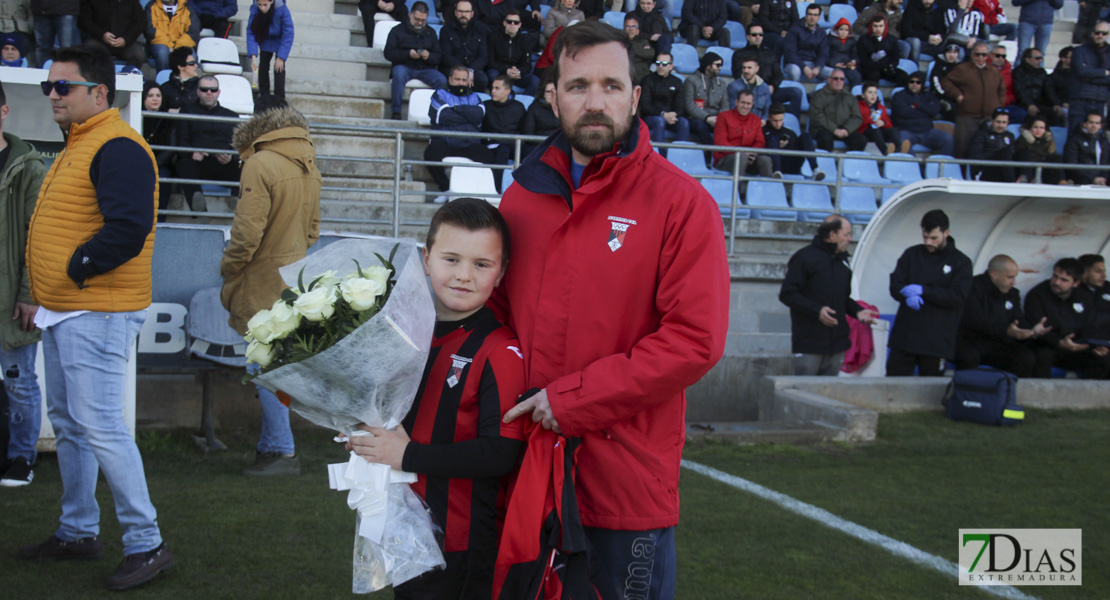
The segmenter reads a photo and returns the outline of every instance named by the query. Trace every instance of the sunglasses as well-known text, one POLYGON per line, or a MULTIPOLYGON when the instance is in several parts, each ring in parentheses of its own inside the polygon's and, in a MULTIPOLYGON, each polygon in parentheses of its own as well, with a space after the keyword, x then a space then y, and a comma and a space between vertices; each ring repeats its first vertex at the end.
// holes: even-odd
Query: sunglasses
POLYGON ((1095 35, 1110 35, 1110 31, 1101 31, 1097 30, 1092 33, 1095 35))
POLYGON ((989 53, 985 53, 977 52, 972 54, 974 55, 972 56, 989 56, 989 53))
POLYGON ((1006 54, 1002 53, 996 53, 992 55, 997 58, 1006 58, 1006 54))
POLYGON ((194 59, 194 61, 187 61, 183 64, 186 66, 193 66, 197 65, 197 63, 194 59))
POLYGON ((199 92, 211 93, 215 93, 219 91, 219 87, 198 87, 199 92))
POLYGON ((44 96, 49 96, 52 90, 56 92, 59 96, 67 96, 71 90, 69 86, 95 87, 102 84, 94 82, 73 82, 65 80, 52 81, 42 81, 40 84, 44 96))
POLYGON ((505 25, 506 24, 517 25, 521 24, 521 20, 509 20, 508 19, 504 20, 505 25))
POLYGON ((923 82, 920 80, 909 80, 908 83, 910 84, 914 84, 921 85, 923 82))
POLYGON ((747 34, 751 37, 763 37, 764 34, 761 32, 754 32, 747 34))
POLYGON ((655 64, 661 66, 667 66, 671 64, 671 62, 667 61, 655 61, 655 64))
POLYGON ((830 77, 829 79, 833 81, 844 81, 845 79, 845 77, 830 77))

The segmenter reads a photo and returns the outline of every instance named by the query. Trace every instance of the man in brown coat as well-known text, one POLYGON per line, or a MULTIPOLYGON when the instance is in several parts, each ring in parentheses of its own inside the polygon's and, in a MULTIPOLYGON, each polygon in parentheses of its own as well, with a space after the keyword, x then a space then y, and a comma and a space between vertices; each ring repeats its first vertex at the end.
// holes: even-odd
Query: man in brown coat
MULTIPOLYGON (((260 310, 270 308, 286 286, 277 269, 305 257, 307 249, 319 238, 321 176, 316 164, 315 150, 303 115, 282 103, 268 110, 258 111, 252 119, 236 128, 232 143, 243 161, 239 199, 231 231, 231 238, 221 262, 221 274, 224 279, 220 300, 230 313, 229 325, 241 334, 246 334, 248 321, 260 310)), ((258 387, 263 417, 255 464, 243 470, 247 476, 294 475, 301 473, 289 424, 288 410, 273 393, 258 387)))
POLYGON ((995 109, 1005 106, 1006 91, 1002 76, 999 70, 990 64, 988 44, 981 42, 973 46, 970 61, 959 64, 941 82, 946 95, 957 104, 957 115, 955 123, 954 142, 955 156, 959 158, 967 157, 967 150, 971 137, 991 115, 995 109))

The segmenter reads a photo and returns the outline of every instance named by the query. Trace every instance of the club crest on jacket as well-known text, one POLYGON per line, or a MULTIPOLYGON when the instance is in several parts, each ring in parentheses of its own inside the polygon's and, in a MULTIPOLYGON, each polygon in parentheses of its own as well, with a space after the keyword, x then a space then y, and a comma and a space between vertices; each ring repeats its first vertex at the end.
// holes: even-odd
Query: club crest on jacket
POLYGON ((636 225, 638 223, 634 220, 609 215, 608 219, 611 223, 611 229, 608 241, 608 245, 613 253, 621 248, 625 241, 628 231, 632 225, 636 225))

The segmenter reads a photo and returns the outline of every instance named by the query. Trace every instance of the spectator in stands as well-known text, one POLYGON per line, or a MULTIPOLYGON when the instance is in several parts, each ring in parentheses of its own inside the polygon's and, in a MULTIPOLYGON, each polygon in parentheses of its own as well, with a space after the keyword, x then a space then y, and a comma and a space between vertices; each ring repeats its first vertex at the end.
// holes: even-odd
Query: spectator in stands
POLYGON ((515 9, 509 9, 505 16, 501 27, 489 36, 489 58, 487 74, 491 80, 503 72, 514 81, 514 85, 522 88, 525 94, 534 95, 539 88, 540 80, 532 71, 531 53, 536 47, 536 37, 531 33, 521 30, 521 13, 515 9))
POLYGON ((972 264, 970 259, 956 248, 955 239, 950 236, 948 216, 941 210, 934 209, 927 212, 921 220, 923 243, 909 248, 902 254, 890 276, 890 293, 899 306, 888 344, 889 349, 886 370, 887 376, 911 376, 916 368, 920 376, 939 376, 943 373, 945 360, 955 358, 957 332, 964 303, 969 293, 972 279, 972 264))
POLYGON ((957 65, 942 81, 943 89, 947 97, 955 102, 957 113, 955 124, 954 145, 957 158, 967 157, 968 142, 985 120, 991 117, 995 110, 1005 106, 1005 89, 1000 71, 989 65, 989 46, 984 42, 979 42, 972 47, 971 60, 957 65))
MULTIPOLYGON (((1029 116, 1042 116, 1049 125, 1064 121, 1064 109, 1049 75, 1043 67, 1044 55, 1038 48, 1027 48, 1023 54, 1021 63, 1012 70, 1012 92, 1017 106, 1023 108, 1029 116)), ((1011 109, 1011 115, 1015 114, 1011 109)))
POLYGON ((1005 99, 1005 106, 1010 110, 1011 122, 1022 122, 1027 114, 1026 108, 1015 105, 1016 100, 1014 89, 1012 74, 1012 66, 1007 59, 1007 52, 1005 46, 999 45, 994 46, 991 50, 991 63, 1001 74, 1006 92, 1005 99))
POLYGON ((145 33, 148 45, 148 51, 155 61, 155 68, 159 71, 169 69, 169 55, 175 49, 181 47, 196 47, 200 31, 200 20, 189 0, 152 0, 145 10, 146 18, 146 28, 145 33))
POLYGON ((1096 312, 1093 297, 1085 291, 1081 283, 1084 273, 1083 265, 1076 258, 1063 258, 1054 264, 1052 277, 1036 286, 1026 294, 1024 309, 1027 322, 1038 323, 1042 321, 1051 329, 1038 339, 1037 346, 1039 368, 1033 377, 1046 378, 1051 376, 1051 366, 1080 371, 1085 379, 1107 379, 1110 374, 1110 356, 1106 347, 1084 343, 1085 338, 1097 336, 1096 312))
MULTIPOLYGON (((753 5, 752 10, 755 15, 752 23, 761 25, 764 35, 763 44, 781 55, 785 47, 785 39, 790 29, 798 19, 796 4, 793 0, 760 0, 757 7, 753 5)), ((818 16, 820 16, 820 9, 818 5, 818 16)))
POLYGON ((1090 38, 1090 34, 1096 24, 1102 17, 1108 6, 1108 0, 1089 0, 1078 2, 1079 8, 1079 13, 1076 25, 1072 34, 1072 44, 1078 45, 1083 43, 1090 38))
POLYGON ((807 7, 805 18, 791 27, 785 39, 784 68, 787 77, 794 81, 811 81, 829 76, 831 68, 827 66, 828 58, 828 45, 826 39, 826 32, 818 26, 822 11, 820 5, 814 4, 807 7))
POLYGON ((1107 42, 1110 35, 1110 23, 1101 20, 1093 28, 1091 41, 1076 48, 1072 56, 1071 67, 1077 83, 1069 107, 1068 129, 1070 135, 1090 112, 1105 117, 1107 103, 1110 98, 1110 46, 1107 42))
POLYGON ((557 0, 544 18, 542 31, 544 40, 549 39, 558 28, 566 26, 573 21, 582 21, 586 19, 585 14, 578 8, 579 0, 557 0))
POLYGON ((668 19, 664 17, 662 10, 657 4, 655 0, 639 0, 637 9, 628 13, 627 16, 637 19, 641 27, 641 35, 650 40, 654 47, 657 54, 662 53, 670 54, 671 47, 673 43, 673 36, 668 19))
MULTIPOLYGON (((457 66, 451 71, 447 87, 436 91, 432 96, 429 111, 432 129, 440 130, 477 133, 481 131, 485 114, 485 108, 480 97, 469 84, 469 70, 462 66, 457 66)), ((476 137, 432 137, 424 153, 424 161, 441 161, 448 156, 461 156, 480 163, 492 163, 495 155, 476 137)), ((429 170, 441 192, 447 192, 451 185, 444 167, 428 166, 429 170)), ((435 198, 435 203, 444 203, 449 199, 445 194, 435 198)))
POLYGON ((737 77, 727 88, 729 107, 735 109, 735 102, 738 94, 745 90, 751 92, 754 97, 753 113, 765 122, 767 118, 771 102, 771 92, 768 84, 759 77, 759 63, 755 60, 750 58, 742 62, 742 67, 737 77))
POLYGON ((758 24, 752 24, 747 33, 747 45, 741 50, 734 52, 732 60, 732 70, 734 74, 741 72, 743 61, 749 58, 754 58, 760 65, 759 75, 768 85, 772 93, 772 101, 788 104, 789 111, 796 117, 800 117, 804 91, 796 87, 782 86, 783 72, 780 65, 781 59, 781 53, 766 44, 763 26, 758 24))
POLYGON ((6 33, 0 36, 0 66, 4 66, 16 68, 24 68, 28 66, 28 60, 23 55, 22 37, 16 33, 6 33))
POLYGON ((909 0, 901 24, 901 38, 911 45, 909 58, 917 62, 921 55, 932 57, 941 54, 947 33, 947 29, 944 19, 945 12, 935 0, 909 0))
POLYGON ((845 72, 847 85, 852 86, 862 83, 863 78, 858 69, 858 58, 857 41, 851 34, 851 26, 847 18, 841 18, 830 30, 827 37, 828 53, 826 65, 832 68, 838 68, 845 72))
POLYGON ((1058 53, 1058 61, 1050 76, 1053 87, 1064 109, 1064 117, 1066 118, 1070 112, 1070 106, 1078 86, 1078 80, 1073 75, 1071 65, 1074 48, 1069 46, 1060 49, 1058 53))
POLYGON ((966 51, 971 51, 974 45, 982 41, 988 40, 989 35, 982 13, 971 8, 972 0, 957 0, 957 5, 948 7, 945 12, 945 24, 947 28, 946 42, 958 45, 961 49, 961 59, 966 51))
POLYGON ((1001 0, 973 0, 973 8, 983 14, 985 23, 988 27, 988 33, 993 36, 998 36, 1011 41, 1016 39, 1017 33, 1017 24, 1009 22, 1002 5, 1001 0))
POLYGON ((832 152, 836 140, 842 141, 853 151, 863 150, 868 140, 858 131, 863 122, 858 102, 845 87, 845 77, 841 69, 836 69, 829 75, 826 86, 811 94, 809 115, 810 129, 813 133, 818 148, 832 152))
POLYGON ((724 60, 714 52, 706 52, 700 59, 699 70, 684 80, 684 109, 689 122, 693 141, 703 144, 712 144, 713 134, 718 114, 729 110, 726 84, 718 77, 724 60))
MULTIPOLYGON (((765 142, 765 147, 786 150, 791 150, 813 152, 816 148, 816 144, 807 132, 798 133, 785 126, 785 109, 781 103, 776 103, 771 105, 768 118, 763 130, 765 142)), ((784 174, 799 175, 804 161, 809 161, 813 174, 813 180, 820 181, 826 177, 825 172, 817 168, 816 157, 805 157, 776 155, 770 155, 773 170, 784 174)))
POLYGON ((367 47, 373 47, 376 22, 375 16, 380 13, 386 13, 392 21, 405 22, 408 15, 408 8, 403 0, 359 0, 358 7, 364 25, 367 47))
POLYGON ((898 58, 910 58, 912 47, 911 43, 902 39, 901 34, 901 24, 903 17, 902 0, 879 0, 872 3, 859 14, 852 27, 854 35, 862 39, 872 33, 872 24, 876 16, 882 16, 887 24, 885 35, 889 35, 896 43, 898 58))
MULTIPOLYGON (((603 18, 604 13, 609 10, 607 0, 581 0, 579 7, 585 15, 587 20, 593 19, 598 20, 603 18)), ((663 10, 668 11, 669 9, 664 2, 663 10)), ((667 22, 670 22, 669 17, 667 22)))
POLYGON ((274 95, 281 100, 285 98, 286 65, 294 40, 294 26, 290 11, 282 0, 257 0, 251 5, 247 31, 247 52, 251 59, 252 69, 256 74, 260 95, 270 95, 270 61, 274 60, 274 95))
MULTIPOLYGON (((305 257, 308 249, 319 239, 321 179, 307 122, 302 115, 278 98, 269 97, 258 106, 254 117, 236 128, 233 143, 243 162, 239 199, 229 241, 220 264, 220 274, 224 279, 220 296, 222 305, 230 312, 228 325, 240 334, 246 334, 248 321, 260 310, 272 307, 286 287, 278 269, 305 257)), ((289 421, 289 409, 280 402, 274 393, 256 384, 262 411, 261 429, 254 463, 241 471, 246 476, 284 476, 301 474, 289 421)))
POLYGON ((1063 0, 1012 0, 1014 6, 1020 8, 1018 28, 1018 54, 1023 53, 1025 49, 1034 45, 1043 53, 1047 50, 1052 30, 1055 11, 1063 8, 1063 0))
MULTIPOLYGON (((506 75, 499 75, 491 85, 491 99, 483 102, 485 112, 480 131, 487 133, 512 134, 521 135, 526 109, 522 103, 512 98, 512 82, 506 75)), ((503 165, 513 162, 515 146, 510 140, 489 140, 487 147, 493 151, 493 163, 503 165)), ((500 192, 500 172, 495 172, 495 181, 500 192)), ((522 149, 521 158, 526 156, 522 149)))
POLYGON ((936 57, 929 75, 929 91, 938 97, 942 106, 941 118, 954 122, 956 113, 955 103, 947 97, 947 91, 943 86, 943 79, 960 64, 960 47, 954 44, 947 44, 944 52, 936 57))
POLYGON ((198 65, 193 48, 183 47, 174 50, 170 56, 170 66, 172 73, 167 81, 160 86, 163 104, 168 112, 178 113, 184 106, 195 104, 198 100, 197 88, 199 83, 198 72, 198 65))
POLYGON ((1110 286, 1106 280, 1106 270, 1104 258, 1100 255, 1092 254, 1079 256, 1078 260, 1084 269, 1083 280, 1083 288, 1089 292, 1094 299, 1095 311, 1095 327, 1096 333, 1093 337, 1100 340, 1110 340, 1110 286))
POLYGON ((640 24, 635 18, 626 17, 624 21, 624 30, 631 40, 633 55, 634 82, 642 81, 645 76, 650 73, 650 69, 655 60, 655 50, 650 41, 645 37, 640 35, 640 24))
POLYGON ((900 60, 897 40, 888 34, 888 25, 883 15, 875 14, 870 24, 870 34, 860 38, 857 47, 859 62, 859 70, 864 79, 877 82, 881 79, 895 82, 899 86, 904 86, 908 77, 906 73, 898 68, 900 60))
MULTIPOLYGON (((1065 146, 1063 162, 1067 164, 1094 165, 1110 165, 1110 141, 1101 132, 1103 120, 1102 115, 1093 112, 1088 114, 1082 126, 1071 131, 1065 146)), ((1069 178, 1077 185, 1091 185, 1106 186, 1110 176, 1110 169, 1085 170, 1077 169, 1069 169, 1069 178)))
POLYGON ((437 68, 441 60, 439 42, 435 31, 427 25, 428 7, 423 0, 417 0, 410 9, 408 21, 391 29, 383 53, 386 59, 392 63, 391 76, 391 119, 400 120, 403 95, 406 84, 412 79, 417 79, 434 88, 443 88, 448 80, 437 68))
MULTIPOLYGON (((167 119, 143 116, 142 126, 144 138, 149 146, 166 146, 174 144, 173 135, 174 123, 167 119)), ((155 155, 158 168, 159 188, 158 222, 164 222, 166 218, 162 213, 168 206, 171 184, 163 182, 166 177, 172 177, 171 162, 173 155, 172 151, 151 149, 155 155)), ((144 83, 143 94, 143 110, 154 112, 168 112, 159 86, 153 81, 144 83)))
POLYGON ((992 257, 985 272, 972 278, 969 294, 965 302, 958 332, 955 363, 958 370, 974 369, 981 365, 991 366, 1023 378, 1032 377, 1036 371, 1038 355, 1031 344, 1031 340, 1041 337, 1049 330, 1045 318, 1033 325, 1027 323, 1022 309, 1020 292, 1014 285, 1019 266, 1010 256, 1000 254, 992 257))
POLYGON ((899 134, 897 129, 893 125, 885 107, 880 100, 878 85, 871 81, 863 83, 861 95, 857 96, 862 122, 858 130, 869 142, 874 144, 883 155, 893 153, 897 147, 899 134))
POLYGON ((779 300, 790 309, 793 362, 795 375, 837 376, 840 370, 845 352, 851 345, 849 324, 845 318, 849 315, 865 323, 873 323, 877 317, 874 312, 864 309, 850 297, 852 272, 848 266, 848 248, 852 240, 852 224, 840 215, 829 215, 819 227, 811 243, 794 254, 788 262, 786 274, 780 289, 779 300))
MULTIPOLYGON (((503 23, 510 11, 516 11, 522 23, 519 29, 533 34, 534 41, 538 42, 543 27, 543 17, 538 0, 502 0, 498 2, 491 2, 487 0, 478 0, 476 7, 478 19, 483 21, 491 31, 502 31, 503 23)), ((590 5, 588 1, 579 7, 589 18, 590 5)), ((607 10, 603 6, 601 11, 607 10)))
POLYGON ((137 39, 143 35, 146 27, 146 17, 140 2, 119 2, 115 0, 81 0, 80 14, 78 24, 81 31, 87 36, 86 45, 98 46, 108 51, 112 57, 124 60, 129 64, 144 69, 144 78, 151 81, 156 74, 146 62, 146 52, 137 39))
POLYGON ((667 53, 659 53, 656 58, 656 70, 650 73, 640 82, 641 94, 639 105, 639 112, 651 132, 651 141, 664 143, 666 130, 675 134, 675 141, 690 141, 690 126, 685 114, 683 99, 683 82, 672 73, 674 67, 672 56, 667 53))
MULTIPOLYGON (((765 141, 762 131, 762 123, 759 117, 752 112, 753 104, 753 94, 747 90, 743 90, 738 95, 735 109, 721 112, 718 117, 714 130, 713 145, 747 148, 765 148, 765 141)), ((773 173, 771 156, 746 152, 713 152, 714 168, 732 173, 738 160, 740 165, 740 174, 751 173, 764 177, 771 177, 773 173)), ((782 174, 777 172, 777 177, 781 178, 782 174)))
POLYGON ((29 0, 9 0, 0 2, 0 33, 7 33, 14 34, 20 41, 20 47, 24 49, 24 54, 28 53, 31 47, 29 42, 33 41, 33 34, 32 17, 29 0))
MULTIPOLYGON (((1000 108, 994 111, 990 121, 984 124, 975 132, 970 141, 968 156, 977 159, 997 161, 1014 161, 1014 135, 1008 131, 1009 119, 1008 109, 1000 108)), ((1013 166, 983 166, 971 163, 969 170, 970 179, 995 182, 1015 182, 1016 178, 1013 166)))
POLYGON ((724 47, 730 47, 730 32, 725 27, 725 23, 728 18, 728 14, 725 0, 686 0, 683 5, 679 30, 688 43, 695 44, 701 40, 706 40, 724 47))
POLYGON ((459 0, 454 7, 455 18, 444 26, 440 33, 441 58, 440 67, 445 76, 456 66, 463 66, 468 68, 473 78, 474 90, 485 93, 489 88, 490 79, 486 72, 489 58, 488 29, 485 24, 474 19, 474 9, 472 0, 459 0))
MULTIPOLYGON (((227 148, 229 152, 215 152, 193 151, 180 156, 176 164, 177 174, 180 178, 227 181, 239 181, 239 159, 231 151, 235 122, 185 120, 180 122, 177 132, 177 145, 184 147, 220 150, 227 148)), ((213 75, 201 76, 197 89, 198 101, 181 109, 182 114, 225 117, 238 119, 239 115, 219 104, 220 87, 219 80, 213 75)), ((183 184, 185 195, 192 211, 202 213, 207 211, 206 199, 197 184, 183 184)))
MULTIPOLYGON (((1014 160, 1021 162, 1061 163, 1063 159, 1057 152, 1057 145, 1043 115, 1030 115, 1026 119, 1015 142, 1014 149, 1014 160)), ((1019 167, 1019 174, 1018 183, 1036 182, 1049 184, 1070 185, 1071 182, 1067 181, 1062 170, 1053 168, 1043 168, 1041 180, 1037 181, 1036 174, 1037 169, 1033 167, 1019 167)), ((1034 48, 1026 50, 1038 51, 1034 48)))
POLYGON ((941 112, 940 102, 935 94, 924 90, 925 72, 917 71, 909 76, 907 87, 894 95, 891 102, 891 114, 893 123, 898 128, 900 152, 909 153, 914 144, 926 145, 933 154, 951 155, 953 147, 953 136, 947 132, 934 128, 933 122, 941 112))
MULTIPOLYGON (((560 130, 561 126, 560 120, 554 113, 553 107, 556 95, 554 82, 548 80, 544 85, 542 95, 537 95, 526 111, 522 128, 522 133, 526 135, 548 136, 560 130)), ((528 154, 537 147, 538 143, 527 143, 522 149, 522 157, 528 154)))
POLYGON ((34 23, 35 42, 38 64, 42 66, 49 57, 51 49, 57 47, 70 47, 80 42, 75 36, 77 22, 80 11, 80 0, 32 0, 30 5, 34 23))
POLYGON ((227 38, 230 32, 230 18, 237 14, 238 6, 236 0, 193 0, 194 7, 200 20, 201 28, 211 29, 217 38, 227 38))

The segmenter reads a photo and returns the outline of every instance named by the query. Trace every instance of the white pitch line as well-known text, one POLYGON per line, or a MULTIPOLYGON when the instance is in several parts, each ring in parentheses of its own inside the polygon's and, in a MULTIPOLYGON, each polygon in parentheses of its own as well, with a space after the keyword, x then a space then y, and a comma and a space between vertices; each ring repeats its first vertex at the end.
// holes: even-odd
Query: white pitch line
MULTIPOLYGON (((808 504, 745 479, 684 459, 681 466, 725 484, 753 494, 771 502, 789 511, 840 531, 867 543, 881 547, 891 553, 955 578, 959 578, 959 566, 940 557, 930 554, 868 528, 846 520, 818 507, 808 504)), ((1039 600, 1035 597, 1030 596, 1011 586, 978 586, 982 591, 1004 598, 1018 600, 1039 600)))

